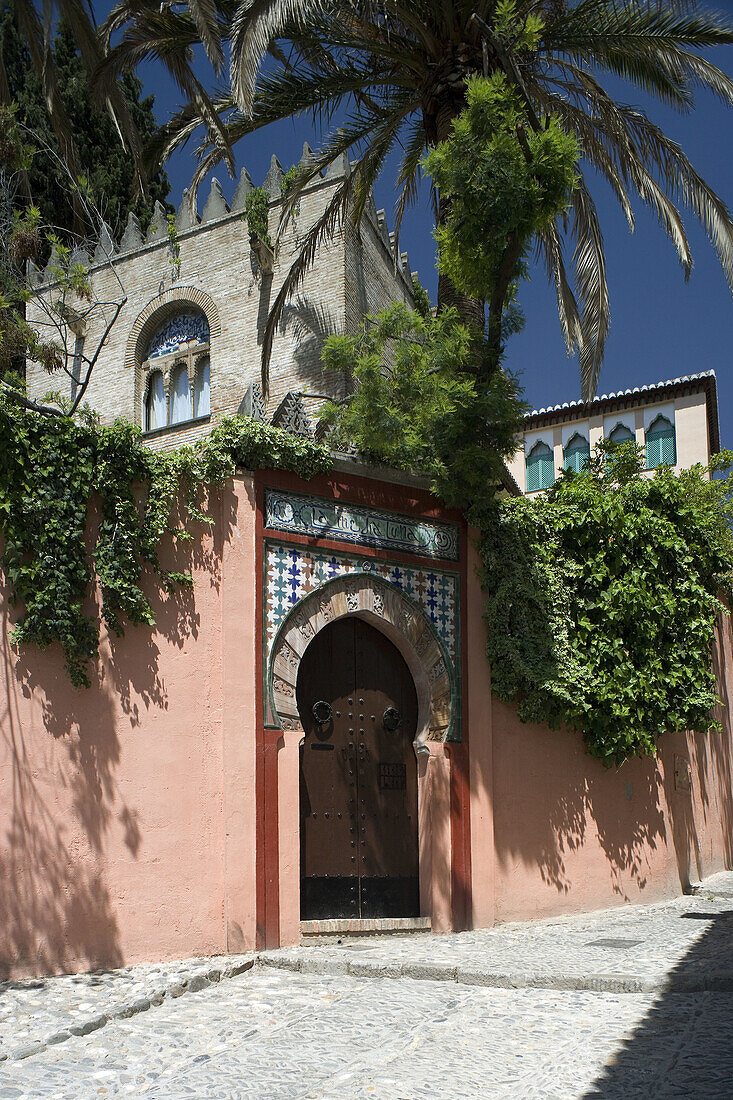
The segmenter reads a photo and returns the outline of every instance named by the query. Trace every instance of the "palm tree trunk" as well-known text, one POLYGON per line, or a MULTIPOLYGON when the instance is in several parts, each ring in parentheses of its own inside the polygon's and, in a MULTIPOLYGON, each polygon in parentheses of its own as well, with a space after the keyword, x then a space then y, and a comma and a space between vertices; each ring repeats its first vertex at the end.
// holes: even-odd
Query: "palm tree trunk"
POLYGON ((502 349, 502 335, 503 313, 513 276, 522 251, 522 242, 520 237, 514 233, 509 235, 506 247, 504 251, 489 305, 489 319, 487 341, 490 363, 495 367, 499 365, 502 349))

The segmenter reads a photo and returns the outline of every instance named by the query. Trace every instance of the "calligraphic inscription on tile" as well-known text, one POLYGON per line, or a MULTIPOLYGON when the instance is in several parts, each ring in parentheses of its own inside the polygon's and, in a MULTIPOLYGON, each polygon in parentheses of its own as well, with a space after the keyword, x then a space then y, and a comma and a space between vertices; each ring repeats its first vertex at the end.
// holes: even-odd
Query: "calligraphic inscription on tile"
POLYGON ((455 561, 459 558, 458 525, 405 516, 399 513, 379 510, 358 505, 273 489, 265 489, 265 526, 272 529, 297 533, 327 539, 408 552, 426 557, 455 561))

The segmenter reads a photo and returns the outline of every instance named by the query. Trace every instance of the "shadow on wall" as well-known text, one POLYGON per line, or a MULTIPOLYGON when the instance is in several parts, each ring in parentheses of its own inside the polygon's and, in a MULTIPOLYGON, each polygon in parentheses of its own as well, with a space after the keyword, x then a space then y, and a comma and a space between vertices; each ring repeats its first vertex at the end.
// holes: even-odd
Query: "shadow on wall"
MULTIPOLYGON (((662 871, 667 848, 672 852, 681 888, 723 866, 733 867, 733 763, 730 704, 724 671, 731 668, 731 628, 728 619, 721 624, 713 658, 722 697, 718 716, 723 732, 706 734, 667 734, 661 739, 659 759, 628 760, 620 769, 606 770, 584 752, 580 736, 520 723, 514 708, 493 700, 495 843, 508 911, 500 913, 502 919, 512 919, 513 873, 521 868, 537 868, 541 881, 552 888, 554 896, 578 897, 585 890, 596 890, 597 901, 589 896, 583 904, 601 904, 613 895, 624 901, 640 901, 654 870, 656 894, 671 884, 662 871), (592 847, 600 846, 605 864, 592 860, 592 847), (595 885, 589 886, 588 873, 595 875, 595 885)), ((549 900, 548 912, 566 908, 549 900)), ((531 869, 525 881, 525 893, 531 881, 531 869)))
MULTIPOLYGON (((43 973, 123 965, 118 924, 105 874, 105 845, 111 829, 119 829, 132 859, 144 858, 144 841, 138 811, 121 797, 115 777, 124 747, 120 737, 126 726, 140 726, 146 710, 167 708, 167 688, 158 668, 159 640, 182 647, 188 637, 196 637, 200 624, 192 589, 178 589, 172 596, 161 592, 151 577, 148 594, 157 619, 156 627, 129 627, 124 638, 110 638, 102 631, 99 662, 90 669, 91 688, 73 689, 63 668, 63 658, 55 646, 43 653, 29 646, 17 654, 10 641, 13 625, 5 602, 0 613, 0 674, 3 680, 0 702, 0 808, 5 835, 0 838, 0 981, 27 972, 43 973)), ((208 541, 197 537, 161 554, 165 567, 194 570, 199 573, 199 586, 207 582, 219 589, 223 545, 236 521, 236 499, 229 489, 212 500, 212 514, 223 518, 208 541)))
POLYGON ((538 867, 541 881, 554 889, 557 895, 570 895, 577 884, 577 858, 587 843, 600 845, 610 874, 612 892, 628 902, 627 883, 634 882, 640 891, 647 885, 648 853, 666 840, 665 818, 660 803, 660 780, 653 762, 638 762, 619 773, 606 772, 599 763, 585 754, 578 736, 520 724, 514 713, 505 723, 495 704, 495 743, 503 741, 495 754, 496 848, 499 860, 506 865, 520 864, 538 867), (509 807, 500 805, 508 785, 507 771, 514 789, 509 807), (533 758, 535 764, 522 775, 521 758, 533 758))
POLYGON ((101 864, 104 834, 109 826, 114 795, 114 771, 120 756, 110 696, 98 684, 90 688, 95 706, 74 698, 75 690, 70 686, 56 654, 24 654, 14 661, 9 636, 12 626, 3 612, 1 644, 5 693, 0 723, 0 735, 10 774, 4 784, 10 796, 2 810, 6 823, 0 859, 0 980, 26 972, 50 972, 74 969, 85 963, 89 968, 120 965, 119 934, 101 864), (27 729, 31 695, 39 699, 45 735, 63 743, 65 754, 52 744, 39 746, 38 731, 27 729), (85 858, 78 858, 73 841, 78 832, 75 816, 87 837, 85 858), (62 799, 68 820, 57 812, 62 799))
MULTIPOLYGON (((151 708, 168 709, 167 687, 159 672, 160 640, 181 650, 189 639, 198 639, 200 626, 200 616, 196 608, 194 590, 180 585, 170 593, 165 592, 152 574, 147 573, 144 587, 156 618, 155 627, 130 626, 122 637, 104 634, 111 658, 100 665, 100 677, 109 679, 111 692, 119 698, 121 708, 133 727, 139 726, 146 711, 151 708)), ((173 517, 174 524, 189 529, 193 538, 161 547, 160 560, 162 568, 177 572, 191 571, 199 577, 198 585, 207 584, 218 593, 221 587, 221 566, 224 547, 237 523, 237 498, 228 487, 211 492, 208 499, 201 502, 203 511, 217 520, 212 527, 185 520, 181 511, 173 517)))
MULTIPOLYGON (((346 396, 347 378, 335 372, 325 372, 320 358, 325 341, 329 336, 342 330, 332 312, 321 304, 299 295, 295 300, 285 306, 280 323, 280 333, 290 332, 293 342, 292 354, 295 378, 308 391, 314 389, 319 393, 330 392, 335 398, 346 396)), ((317 406, 307 408, 309 415, 315 414, 317 406)))
POLYGON ((623 1097, 639 1096, 708 1098, 716 1100, 733 1095, 733 1067, 733 1003, 730 964, 733 953, 733 913, 732 909, 717 913, 688 912, 677 914, 680 921, 713 920, 711 924, 670 974, 667 991, 659 996, 648 1014, 586 1093, 586 1100, 618 1100, 623 1097), (709 989, 722 991, 699 993, 702 979, 707 979, 709 989))

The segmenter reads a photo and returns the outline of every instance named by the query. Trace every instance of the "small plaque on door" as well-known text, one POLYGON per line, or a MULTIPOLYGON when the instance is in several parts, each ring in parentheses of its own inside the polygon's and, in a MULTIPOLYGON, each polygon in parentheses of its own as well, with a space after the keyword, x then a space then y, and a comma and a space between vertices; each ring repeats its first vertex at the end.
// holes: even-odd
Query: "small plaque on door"
POLYGON ((389 763, 379 762, 379 785, 380 789, 398 790, 406 790, 406 765, 403 763, 389 763))

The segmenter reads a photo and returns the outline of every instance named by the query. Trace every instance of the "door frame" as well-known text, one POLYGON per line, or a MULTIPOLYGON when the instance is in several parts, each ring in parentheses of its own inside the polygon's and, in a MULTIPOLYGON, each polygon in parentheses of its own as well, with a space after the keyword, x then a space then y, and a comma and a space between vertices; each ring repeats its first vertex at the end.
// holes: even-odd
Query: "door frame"
POLYGON ((448 931, 452 926, 451 767, 451 745, 444 742, 459 725, 459 695, 443 645, 429 618, 417 603, 380 578, 366 571, 340 576, 315 590, 295 605, 281 625, 272 648, 266 683, 270 723, 282 731, 277 743, 280 928, 280 943, 284 946, 300 942, 300 816, 299 812, 300 748, 304 735, 297 709, 295 689, 300 660, 315 635, 328 624, 346 615, 360 616, 387 636, 403 655, 415 683, 418 705, 417 735, 413 744, 417 759, 418 799, 418 854, 421 915, 431 917, 433 931, 448 931))

